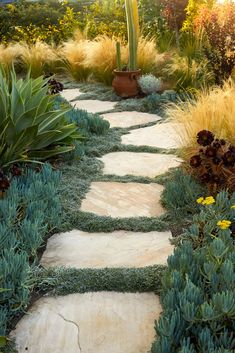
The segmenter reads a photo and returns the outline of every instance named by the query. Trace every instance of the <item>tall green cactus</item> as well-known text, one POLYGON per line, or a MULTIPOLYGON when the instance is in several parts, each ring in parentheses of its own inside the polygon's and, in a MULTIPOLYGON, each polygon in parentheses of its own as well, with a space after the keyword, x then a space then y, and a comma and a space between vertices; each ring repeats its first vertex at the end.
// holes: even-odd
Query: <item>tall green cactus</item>
POLYGON ((138 10, 138 5, 137 0, 125 0, 125 4, 127 23, 128 34, 129 52, 129 68, 132 72, 133 71, 137 69, 137 59, 138 39, 139 31, 138 10))
POLYGON ((121 44, 120 42, 116 42, 116 56, 117 70, 121 70, 121 44))

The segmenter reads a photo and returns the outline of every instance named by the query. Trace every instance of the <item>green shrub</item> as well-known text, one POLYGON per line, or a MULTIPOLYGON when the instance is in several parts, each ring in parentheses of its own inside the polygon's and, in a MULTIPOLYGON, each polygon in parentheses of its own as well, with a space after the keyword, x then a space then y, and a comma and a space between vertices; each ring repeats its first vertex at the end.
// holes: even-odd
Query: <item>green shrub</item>
POLYGON ((37 250, 41 246, 46 235, 51 232, 60 225, 61 219, 61 209, 60 200, 57 191, 60 179, 60 173, 52 171, 52 168, 48 165, 44 165, 41 171, 37 172, 30 169, 26 170, 24 174, 13 179, 9 188, 5 193, 4 198, 0 199, 0 336, 5 336, 7 325, 7 320, 13 315, 25 310, 29 302, 31 283, 30 265, 34 263, 37 255, 37 250))
POLYGON ((23 161, 42 160, 52 156, 70 151, 74 148, 73 141, 81 136, 77 132, 76 124, 68 124, 63 116, 68 112, 67 108, 56 110, 53 109, 54 101, 53 97, 47 95, 47 81, 40 77, 34 80, 28 76, 23 80, 17 79, 14 70, 11 74, 11 81, 9 84, 2 69, 0 75, 0 156, 1 166, 5 167, 12 163, 23 161))
POLYGON ((234 352, 235 344, 235 273, 234 269, 235 253, 234 241, 231 230, 218 225, 218 219, 222 217, 235 221, 235 211, 231 207, 235 200, 235 194, 229 199, 228 195, 224 192, 218 195, 215 203, 202 206, 203 210, 195 219, 183 242, 168 259, 168 268, 163 278, 163 293, 162 297, 163 313, 156 327, 157 339, 152 348, 152 353, 193 353, 200 352, 205 353, 234 352), (198 242, 199 238, 204 240, 198 242))

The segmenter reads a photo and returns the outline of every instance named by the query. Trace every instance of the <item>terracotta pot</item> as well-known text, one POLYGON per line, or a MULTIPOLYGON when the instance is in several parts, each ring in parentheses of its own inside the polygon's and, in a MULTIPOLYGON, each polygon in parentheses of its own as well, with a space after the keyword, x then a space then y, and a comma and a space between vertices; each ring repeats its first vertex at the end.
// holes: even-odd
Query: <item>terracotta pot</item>
POLYGON ((135 71, 122 71, 114 70, 115 77, 113 80, 112 85, 117 95, 118 95, 124 98, 133 97, 137 95, 138 95, 139 91, 138 84, 138 78, 139 78, 141 74, 141 70, 139 69, 135 71))

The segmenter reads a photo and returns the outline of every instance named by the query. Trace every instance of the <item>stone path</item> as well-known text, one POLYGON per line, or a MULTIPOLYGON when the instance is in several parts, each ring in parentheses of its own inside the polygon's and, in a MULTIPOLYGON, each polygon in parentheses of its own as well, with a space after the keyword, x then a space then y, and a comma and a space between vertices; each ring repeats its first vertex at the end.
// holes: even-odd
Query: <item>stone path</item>
POLYGON ((61 96, 65 99, 70 102, 75 99, 79 97, 79 96, 83 94, 79 89, 69 89, 62 91, 61 96))
MULTIPOLYGON (((37 301, 26 315, 21 319, 12 335, 16 340, 16 345, 19 353, 102 353, 149 353, 155 335, 154 322, 160 316, 161 308, 158 296, 153 293, 130 293, 102 292, 67 295, 63 297, 44 297, 37 301)), ((173 251, 173 247, 170 243, 171 233, 154 231, 145 233, 135 232, 117 231, 110 233, 88 233, 76 229, 70 232, 53 235, 48 241, 47 246, 40 263, 47 268, 56 266, 71 267, 81 269, 89 268, 93 269, 110 268, 135 268, 161 264, 166 264, 167 258, 173 251)), ((116 218, 157 217, 163 215, 165 211, 160 202, 163 186, 158 184, 153 181, 147 184, 134 182, 92 182, 89 191, 82 202, 81 211, 103 216, 108 216, 116 218)), ((112 127, 130 127, 153 122, 153 126, 133 130, 128 134, 122 136, 122 144, 144 145, 169 149, 178 147, 177 134, 177 127, 169 122, 162 124, 158 115, 134 112, 104 113, 103 118, 108 120, 112 127)), ((171 168, 178 167, 181 161, 174 155, 170 154, 136 153, 131 152, 114 152, 99 158, 104 164, 103 173, 119 176, 132 175, 153 178, 166 172, 171 168)), ((115 102, 87 101, 71 102, 77 107, 93 113, 108 111, 114 107, 115 102)), ((80 92, 76 90, 65 90, 63 96, 69 100, 76 99, 80 92)))
POLYGON ((129 144, 137 146, 148 146, 167 149, 172 149, 180 147, 180 143, 178 135, 179 127, 175 123, 167 122, 168 123, 157 124, 153 126, 134 130, 131 131, 130 134, 124 135, 122 137, 122 144, 129 144))
POLYGON ((104 119, 109 121, 110 125, 111 128, 116 127, 122 128, 126 128, 139 125, 146 124, 153 122, 159 121, 161 118, 155 114, 151 114, 138 112, 128 111, 130 112, 116 112, 104 114, 102 115, 104 119))
POLYGON ((170 232, 162 232, 136 233, 124 231, 118 231, 110 233, 88 233, 77 230, 65 233, 54 235, 49 239, 46 250, 43 255, 41 263, 44 267, 52 267, 57 266, 81 268, 102 268, 107 267, 111 268, 120 267, 126 267, 128 268, 149 266, 157 264, 166 264, 167 255, 172 252, 173 248, 169 241, 171 234, 170 232))
POLYGON ((115 152, 104 155, 102 158, 97 159, 101 160, 104 164, 103 174, 111 174, 121 176, 129 175, 142 176, 153 178, 157 176, 165 173, 171 169, 180 166, 181 160, 174 155, 170 154, 139 153, 129 152, 115 152))
POLYGON ((152 217, 164 214, 164 210, 160 203, 160 197, 163 190, 163 186, 154 183, 150 184, 111 182, 93 182, 89 191, 82 203, 81 210, 85 212, 89 212, 94 213, 100 216, 109 216, 118 218, 139 217, 152 217))

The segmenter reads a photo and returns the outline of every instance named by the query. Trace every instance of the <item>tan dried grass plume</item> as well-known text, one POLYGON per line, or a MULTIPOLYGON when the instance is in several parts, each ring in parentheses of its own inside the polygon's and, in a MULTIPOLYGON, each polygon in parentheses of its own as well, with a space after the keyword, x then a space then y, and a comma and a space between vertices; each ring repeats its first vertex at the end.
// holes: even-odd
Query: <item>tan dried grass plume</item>
POLYGON ((58 60, 58 56, 56 50, 51 46, 38 40, 35 44, 22 43, 19 48, 21 57, 22 65, 26 70, 31 70, 32 77, 37 77, 51 71, 54 71, 54 69, 58 60))
POLYGON ((185 159, 188 159, 191 154, 199 148, 196 139, 197 133, 202 130, 208 130, 214 133, 217 138, 222 138, 235 145, 235 136, 234 132, 235 122, 235 83, 231 80, 226 82, 223 87, 219 87, 213 88, 208 91, 202 91, 198 93, 196 102, 190 101, 177 105, 175 104, 170 106, 167 111, 168 117, 179 125, 178 133, 182 146, 182 154, 185 159))
POLYGON ((88 79, 91 72, 90 67, 89 69, 85 63, 87 56, 87 50, 90 44, 90 40, 80 39, 77 37, 78 40, 71 40, 64 42, 62 46, 58 48, 58 52, 64 63, 66 69, 75 80, 84 82, 88 79))
MULTIPOLYGON (((109 85, 112 83, 113 75, 113 71, 116 67, 116 42, 118 41, 122 42, 122 40, 120 39, 111 38, 105 35, 101 35, 103 36, 99 36, 89 43, 87 50, 87 56, 85 62, 86 66, 90 68, 93 73, 95 78, 99 81, 109 85)), ((125 63, 127 62, 127 49, 126 45, 122 44, 121 49, 122 62, 125 63)))
POLYGON ((20 48, 19 44, 9 44, 8 46, 2 45, 0 43, 0 63, 7 72, 11 69, 12 65, 16 65, 19 61, 20 57, 20 52, 19 48, 20 48))

